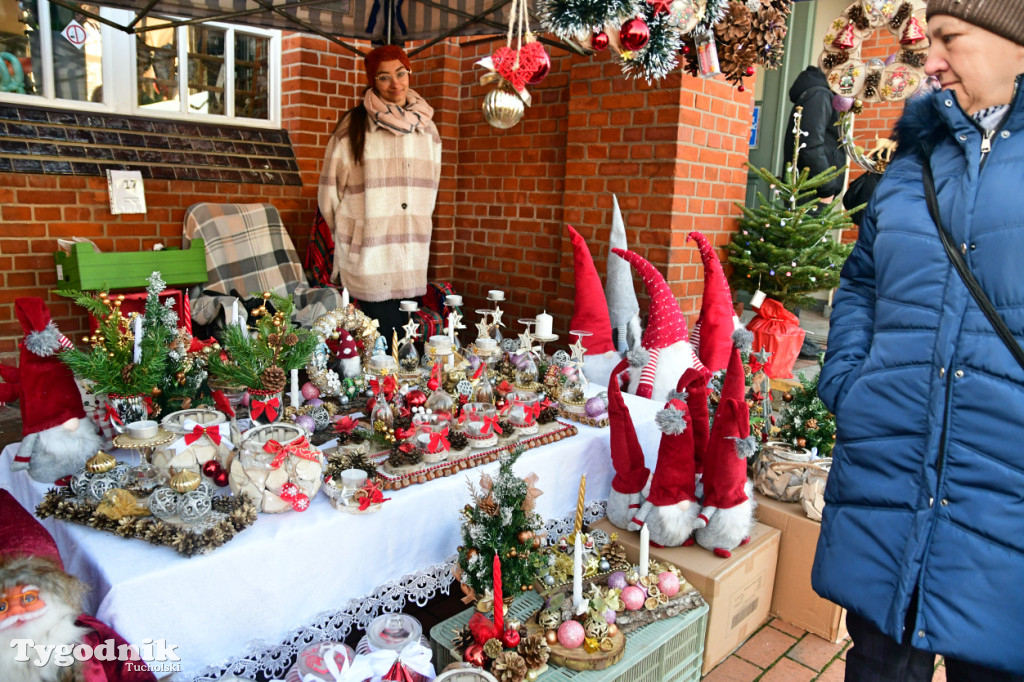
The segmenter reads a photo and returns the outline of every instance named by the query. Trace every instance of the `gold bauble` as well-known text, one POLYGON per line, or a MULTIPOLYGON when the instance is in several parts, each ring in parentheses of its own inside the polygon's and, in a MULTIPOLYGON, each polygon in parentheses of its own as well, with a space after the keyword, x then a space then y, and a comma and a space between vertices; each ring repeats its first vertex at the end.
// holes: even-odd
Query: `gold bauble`
POLYGON ((553 645, 558 643, 557 635, 556 631, 552 630, 547 630, 545 633, 545 639, 549 645, 553 645))
POLYGON ((619 632, 618 628, 616 624, 613 623, 608 625, 608 637, 614 637, 619 632))
POLYGON ((525 104, 511 84, 504 80, 486 95, 483 105, 483 114, 486 121, 493 127, 500 129, 507 129, 516 125, 521 119, 525 112, 525 104))
POLYGON ((800 437, 798 438, 797 439, 797 446, 802 448, 806 447, 807 443, 807 442, 806 438, 800 437))
POLYGON ((635 585, 639 582, 640 578, 638 571, 634 569, 629 572, 626 577, 626 580, 629 585, 635 585))
POLYGON ((508 555, 509 557, 514 558, 518 556, 517 549, 513 548, 509 550, 508 555))
POLYGON ((788 403, 792 401, 794 397, 792 393, 788 392, 785 392, 782 397, 783 401, 788 403))
POLYGON ((529 669, 526 674, 526 680, 529 682, 536 682, 539 676, 538 672, 534 669, 529 669))
POLYGON ((96 455, 92 456, 86 463, 86 470, 90 473, 104 473, 110 471, 116 466, 117 462, 115 458, 109 454, 99 450, 96 455))
POLYGON ((172 489, 180 493, 186 493, 197 489, 201 481, 200 475, 190 470, 184 470, 172 476, 169 485, 172 489))

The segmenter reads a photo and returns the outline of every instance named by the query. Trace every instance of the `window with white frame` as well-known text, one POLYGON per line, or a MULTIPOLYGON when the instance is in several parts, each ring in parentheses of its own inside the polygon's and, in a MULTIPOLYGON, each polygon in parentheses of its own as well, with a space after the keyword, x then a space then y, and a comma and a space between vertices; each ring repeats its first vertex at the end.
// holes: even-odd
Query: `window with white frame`
POLYGON ((169 18, 145 17, 134 26, 134 36, 97 20, 92 14, 126 27, 135 17, 128 11, 82 4, 83 14, 46 0, 0 0, 0 100, 67 108, 215 122, 280 126, 281 35, 279 31, 214 23, 181 24, 169 18))

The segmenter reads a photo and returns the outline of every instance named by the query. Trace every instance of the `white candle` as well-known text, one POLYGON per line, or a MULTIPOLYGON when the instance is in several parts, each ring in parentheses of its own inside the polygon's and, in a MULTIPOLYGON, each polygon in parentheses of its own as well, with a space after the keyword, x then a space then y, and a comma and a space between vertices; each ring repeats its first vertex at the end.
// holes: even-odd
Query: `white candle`
POLYGON ((134 336, 133 359, 133 364, 140 364, 142 351, 141 344, 143 335, 142 326, 142 316, 136 316, 134 323, 134 336))
POLYGON ((234 299, 232 303, 231 317, 230 324, 239 324, 238 313, 238 300, 234 299))
POLYGON ((298 376, 298 369, 292 369, 290 374, 291 384, 291 405, 296 408, 300 406, 302 401, 299 389, 298 376))
POLYGON ((504 292, 501 290, 488 290, 488 300, 493 301, 504 301, 504 292))
POLYGON ((581 537, 581 533, 575 533, 573 568, 573 602, 574 612, 577 610, 582 602, 582 591, 583 563, 582 559, 583 551, 581 537))
POLYGON ((400 311, 405 312, 414 312, 418 310, 418 306, 417 302, 408 300, 401 300, 400 303, 400 311))
POLYGON ((552 316, 546 313, 546 311, 536 316, 536 324, 534 333, 538 338, 543 338, 552 336, 553 320, 552 316))
POLYGON ((347 288, 343 288, 341 296, 342 296, 342 308, 347 308, 350 304, 350 296, 347 288))
POLYGON ((445 305, 449 307, 460 307, 463 305, 463 301, 461 295, 451 294, 446 296, 445 301, 445 305))
POLYGON ((638 572, 640 577, 644 577, 648 575, 649 554, 649 545, 650 543, 648 527, 645 522, 640 531, 639 563, 638 572))

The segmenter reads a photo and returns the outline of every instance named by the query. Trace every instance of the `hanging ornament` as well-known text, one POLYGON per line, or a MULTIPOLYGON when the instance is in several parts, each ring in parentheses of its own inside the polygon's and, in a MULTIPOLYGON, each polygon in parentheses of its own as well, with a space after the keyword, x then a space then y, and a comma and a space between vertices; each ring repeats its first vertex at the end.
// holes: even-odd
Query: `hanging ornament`
POLYGON ((925 31, 919 18, 915 16, 911 16, 906 25, 899 42, 903 45, 911 45, 926 39, 925 31))
POLYGON ((850 22, 840 31, 832 42, 832 46, 841 50, 848 50, 853 48, 855 44, 855 29, 854 24, 850 22))
POLYGON ((671 0, 645 0, 650 5, 655 16, 669 13, 669 5, 671 4, 671 0))
POLYGON ((533 69, 532 73, 527 80, 527 84, 534 85, 538 84, 549 74, 551 67, 551 59, 549 54, 542 44, 534 39, 532 35, 529 35, 526 43, 521 50, 520 54, 523 64, 529 64, 533 65, 533 69))
POLYGON ((624 22, 620 28, 619 37, 623 50, 633 52, 639 51, 646 46, 650 38, 650 31, 646 22, 641 17, 635 17, 624 22))
POLYGON ((593 35, 591 42, 591 48, 596 52, 601 52, 607 48, 609 44, 609 36, 605 31, 601 31, 593 35))
POLYGON ((507 129, 516 125, 521 119, 525 112, 525 104, 515 91, 511 84, 504 80, 488 94, 483 102, 483 112, 485 119, 492 126, 499 129, 507 129))

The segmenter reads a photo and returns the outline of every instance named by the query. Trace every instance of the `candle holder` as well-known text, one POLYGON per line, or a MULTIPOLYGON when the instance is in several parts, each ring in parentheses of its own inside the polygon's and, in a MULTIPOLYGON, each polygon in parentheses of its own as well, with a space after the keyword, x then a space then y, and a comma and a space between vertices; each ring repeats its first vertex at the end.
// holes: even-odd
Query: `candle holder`
POLYGON ((134 450, 139 452, 140 460, 138 465, 130 469, 129 473, 140 487, 145 490, 151 489, 161 484, 164 480, 164 476, 150 461, 155 449, 170 442, 175 438, 174 434, 157 426, 156 432, 151 434, 147 433, 127 431, 114 437, 113 444, 119 448, 134 450))
POLYGON ((422 461, 429 463, 437 463, 448 458, 450 450, 448 435, 450 423, 446 415, 432 413, 428 414, 420 413, 413 416, 412 421, 412 427, 414 431, 413 440, 414 445, 421 454, 422 461))
POLYGON ((582 338, 591 335, 591 332, 580 330, 571 330, 569 334, 577 336, 576 340, 570 347, 572 354, 570 365, 574 368, 574 372, 563 385, 559 395, 559 403, 562 410, 575 415, 585 415, 586 393, 590 385, 583 371, 583 358, 586 350, 582 343, 582 338))
POLYGON ((413 315, 418 309, 418 304, 414 301, 400 301, 400 311, 407 312, 408 316, 407 324, 403 326, 404 334, 403 338, 399 343, 396 352, 396 360, 403 373, 418 375, 420 355, 416 347, 415 341, 419 336, 419 324, 414 321, 413 315))
POLYGON ((460 419, 462 429, 472 448, 484 448, 496 445, 498 437, 497 410, 492 404, 484 402, 474 402, 464 405, 460 419))
POLYGON ((558 340, 559 336, 555 334, 541 336, 534 333, 530 337, 540 345, 534 348, 534 352, 537 354, 538 358, 545 362, 550 362, 550 356, 547 355, 545 347, 548 342, 554 342, 558 340))
POLYGON ((460 309, 463 304, 462 297, 453 293, 445 297, 443 316, 446 321, 445 332, 452 341, 455 349, 457 353, 461 353, 463 347, 459 338, 458 331, 467 327, 461 323, 463 318, 460 309))
POLYGON ((502 319, 503 312, 498 304, 505 300, 504 292, 500 290, 489 290, 487 300, 494 303, 494 309, 490 311, 491 319, 491 327, 492 337, 497 341, 500 346, 504 338, 499 328, 505 326, 502 319))
POLYGON ((531 435, 536 433, 538 429, 538 420, 540 409, 540 398, 538 394, 532 391, 512 391, 507 395, 506 400, 508 407, 508 419, 515 426, 518 433, 524 435, 531 435))

